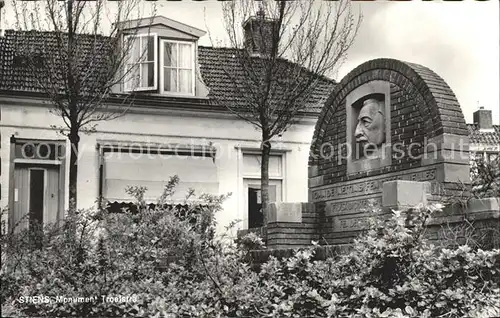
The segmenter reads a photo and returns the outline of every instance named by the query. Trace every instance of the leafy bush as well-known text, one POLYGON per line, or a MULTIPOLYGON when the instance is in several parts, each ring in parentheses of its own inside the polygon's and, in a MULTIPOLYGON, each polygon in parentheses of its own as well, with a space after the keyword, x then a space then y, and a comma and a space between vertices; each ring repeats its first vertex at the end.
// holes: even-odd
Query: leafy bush
POLYGON ((239 248, 243 250, 249 251, 254 250, 260 250, 265 248, 265 245, 261 237, 256 234, 253 232, 249 232, 249 233, 240 238, 236 239, 236 243, 237 243, 239 248))
MULTIPOLYGON (((217 314, 224 316, 279 317, 438 317, 467 317, 482 316, 485 310, 492 309, 499 313, 499 274, 500 250, 485 251, 464 245, 451 249, 445 249, 427 244, 424 239, 425 222, 438 207, 426 207, 405 213, 395 212, 392 218, 386 222, 374 220, 373 229, 355 241, 349 253, 322 261, 313 261, 314 248, 297 251, 293 257, 279 260, 273 257, 256 272, 252 272, 247 263, 241 263, 246 250, 230 249, 223 253, 215 250, 204 254, 202 266, 195 267, 188 271, 184 268, 176 265, 170 267, 167 275, 171 282, 168 292, 151 304, 148 309, 151 314, 155 313, 194 316, 213 316, 217 314), (199 281, 192 279, 199 272, 199 281)), ((248 238, 241 238, 241 242, 255 242, 250 233, 248 238)))
POLYGON ((496 197, 500 197, 500 158, 498 155, 495 159, 488 161, 483 158, 475 158, 471 160, 471 166, 470 173, 472 184, 472 196, 477 198, 496 197))
POLYGON ((128 211, 118 214, 108 213, 104 210, 80 210, 72 217, 68 216, 61 224, 48 226, 38 231, 23 230, 16 233, 7 231, 7 226, 3 224, 1 240, 2 248, 1 291, 3 314, 7 309, 12 315, 87 316, 132 316, 140 314, 155 297, 165 292, 164 268, 174 261, 189 268, 194 261, 199 250, 205 248, 213 238, 215 225, 214 214, 219 210, 226 196, 216 196, 202 195, 197 202, 186 202, 189 210, 178 213, 177 206, 165 205, 179 179, 175 177, 168 183, 156 209, 149 209, 143 201, 145 188, 132 187, 126 190, 136 197, 139 208, 138 214, 128 211))
POLYGON ((388 316, 404 314, 409 317, 434 317, 445 315, 452 317, 471 317, 480 310, 498 304, 500 250, 491 251, 473 250, 465 244, 454 249, 445 249, 432 246, 422 239, 425 228, 425 222, 436 207, 428 207, 412 211, 408 220, 397 212, 389 223, 371 230, 364 236, 355 241, 352 252, 341 257, 336 265, 337 276, 332 281, 335 292, 329 310, 332 314, 363 314, 363 316, 388 316))
MULTIPOLYGON (((164 202, 169 195, 162 196, 156 208, 150 210, 142 200, 145 189, 133 187, 127 190, 138 198, 138 213, 110 214, 104 211, 81 211, 73 218, 67 219, 62 226, 37 231, 38 238, 29 237, 30 233, 2 233, 2 269, 1 274, 2 309, 4 314, 42 316, 132 316, 163 317, 167 315, 193 317, 340 317, 436 317, 476 317, 489 308, 498 310, 500 250, 485 251, 465 245, 445 249, 428 244, 423 238, 426 219, 439 207, 428 207, 395 214, 388 221, 374 220, 372 229, 357 239, 349 252, 323 261, 313 260, 315 246, 295 252, 293 257, 279 259, 272 257, 255 271, 248 259, 248 250, 263 243, 251 233, 236 244, 214 235, 215 215, 226 196, 203 196, 202 203, 189 203, 188 217, 180 217, 175 208, 165 208, 164 202), (53 301, 34 301, 21 296, 44 296, 53 301), (101 296, 129 296, 125 301, 105 299, 101 296), (55 301, 59 295, 76 301, 55 301)), ((166 186, 166 193, 171 194, 178 179, 166 186)))

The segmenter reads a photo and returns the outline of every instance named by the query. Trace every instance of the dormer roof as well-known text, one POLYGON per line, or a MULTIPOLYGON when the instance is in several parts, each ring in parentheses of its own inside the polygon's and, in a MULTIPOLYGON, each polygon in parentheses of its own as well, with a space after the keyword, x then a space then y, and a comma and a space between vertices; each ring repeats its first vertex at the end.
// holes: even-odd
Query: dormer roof
POLYGON ((157 26, 163 26, 183 33, 193 37, 197 39, 201 37, 206 34, 206 31, 196 28, 174 20, 167 18, 163 16, 157 16, 153 17, 150 17, 132 20, 126 21, 120 23, 119 28, 124 31, 136 29, 141 28, 151 28, 157 26))

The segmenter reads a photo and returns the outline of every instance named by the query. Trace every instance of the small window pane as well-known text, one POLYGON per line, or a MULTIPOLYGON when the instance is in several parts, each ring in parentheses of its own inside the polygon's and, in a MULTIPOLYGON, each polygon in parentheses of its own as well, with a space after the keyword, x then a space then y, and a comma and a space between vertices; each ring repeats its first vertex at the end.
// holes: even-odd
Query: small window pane
POLYGON ((142 64, 141 65, 141 87, 150 87, 154 86, 154 74, 153 63, 144 63, 142 64))
POLYGON ((140 87, 147 87, 147 80, 148 76, 147 72, 148 70, 145 64, 143 65, 141 65, 141 82, 140 87))
POLYGON ((186 93, 190 93, 192 90, 192 72, 189 70, 180 70, 179 77, 179 87, 181 92, 186 93))
POLYGON ((167 91, 176 92, 177 90, 177 70, 173 69, 165 68, 164 71, 164 90, 167 91))
POLYGON ((180 44, 179 47, 179 57, 180 61, 179 66, 182 68, 191 68, 193 62, 191 45, 189 44, 180 44))
POLYGON ((140 39, 138 38, 134 38, 130 43, 130 52, 132 52, 131 57, 130 63, 136 63, 139 61, 140 55, 140 39))
POLYGON ((128 68, 128 73, 126 77, 126 83, 125 85, 127 90, 131 90, 135 89, 138 85, 139 77, 139 64, 135 64, 137 65, 129 65, 128 68))
POLYGON ((277 194, 277 189, 276 185, 269 185, 269 202, 276 202, 277 194))
POLYGON ((177 65, 177 44, 173 43, 165 43, 164 65, 165 66, 169 66, 176 67, 177 65))
POLYGON ((154 36, 149 36, 148 39, 148 47, 147 60, 150 61, 154 61, 154 36))
POLYGON ((141 40, 140 58, 141 63, 142 62, 146 62, 147 60, 148 52, 148 48, 147 43, 148 45, 147 39, 146 37, 142 37, 141 40))
POLYGON ((164 66, 171 66, 171 62, 172 48, 170 43, 163 43, 165 44, 164 47, 165 51, 164 58, 164 66))
POLYGON ((166 68, 164 68, 164 88, 162 88, 166 91, 171 91, 171 84, 170 73, 170 69, 166 68))
POLYGON ((154 62, 151 62, 147 64, 148 72, 148 87, 152 87, 155 86, 154 79, 154 62))

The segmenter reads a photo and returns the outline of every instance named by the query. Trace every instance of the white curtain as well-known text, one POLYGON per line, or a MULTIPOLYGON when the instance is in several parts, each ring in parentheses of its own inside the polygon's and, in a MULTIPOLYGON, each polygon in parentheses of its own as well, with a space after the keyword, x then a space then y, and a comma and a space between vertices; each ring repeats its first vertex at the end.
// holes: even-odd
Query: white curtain
POLYGON ((125 79, 125 88, 128 90, 133 90, 139 84, 138 80, 139 80, 140 69, 138 63, 140 55, 140 38, 136 37, 134 38, 128 38, 126 43, 128 51, 125 73, 126 74, 125 79))
POLYGON ((185 93, 190 93, 192 90, 192 71, 193 59, 192 48, 191 44, 179 44, 179 91, 185 93))
POLYGON ((178 73, 177 69, 178 65, 178 44, 174 43, 164 42, 164 59, 163 63, 164 67, 164 91, 176 92, 178 85, 178 73))

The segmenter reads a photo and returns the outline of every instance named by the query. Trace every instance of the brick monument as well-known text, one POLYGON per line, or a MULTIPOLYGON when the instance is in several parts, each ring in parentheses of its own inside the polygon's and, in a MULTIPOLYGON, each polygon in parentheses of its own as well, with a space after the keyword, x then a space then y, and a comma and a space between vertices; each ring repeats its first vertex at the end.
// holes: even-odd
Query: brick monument
POLYGON ((362 64, 345 76, 325 103, 316 126, 309 159, 309 201, 315 204, 321 237, 331 244, 347 242, 361 230, 366 228, 366 222, 373 213, 373 208, 390 206, 394 208, 408 206, 426 199, 420 192, 428 193, 430 201, 458 194, 469 181, 468 132, 460 106, 453 92, 443 79, 426 67, 393 59, 375 59, 362 64), (382 195, 384 183, 392 180, 413 181, 425 181, 424 185, 405 182, 394 183, 388 195, 382 195))
MULTIPOLYGON (((468 132, 460 106, 453 92, 443 79, 431 70, 423 66, 392 59, 375 59, 360 65, 343 78, 324 105, 316 125, 309 158, 309 203, 270 203, 267 223, 263 228, 249 229, 264 237, 269 250, 289 252, 294 248, 311 245, 311 241, 317 241, 322 245, 345 246, 369 226, 369 219, 390 214, 392 209, 403 209, 434 201, 445 202, 450 199, 467 193, 470 181, 469 169, 468 132)), ((429 223, 429 240, 446 240, 443 229, 462 224, 466 219, 485 227, 498 226, 500 217, 499 204, 500 198, 470 199, 466 206, 449 205, 446 209, 432 217, 429 223)))

